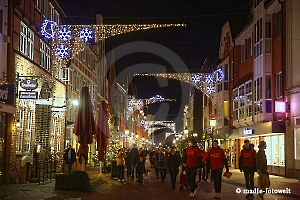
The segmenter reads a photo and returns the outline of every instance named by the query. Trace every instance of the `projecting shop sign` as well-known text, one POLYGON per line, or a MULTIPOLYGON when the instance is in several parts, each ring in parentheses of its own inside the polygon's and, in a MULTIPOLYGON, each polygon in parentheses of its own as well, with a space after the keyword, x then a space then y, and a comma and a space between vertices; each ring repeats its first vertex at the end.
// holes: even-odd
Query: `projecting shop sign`
POLYGON ((33 80, 27 79, 20 82, 20 87, 27 90, 33 90, 37 88, 38 86, 38 84, 36 80, 33 80))

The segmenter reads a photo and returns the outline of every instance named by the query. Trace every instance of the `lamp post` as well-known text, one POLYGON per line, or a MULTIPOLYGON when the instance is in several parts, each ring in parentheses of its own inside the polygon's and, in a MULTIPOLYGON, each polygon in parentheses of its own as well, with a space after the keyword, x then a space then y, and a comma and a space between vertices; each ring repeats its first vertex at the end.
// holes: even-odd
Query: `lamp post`
POLYGON ((129 130, 127 126, 124 132, 125 132, 125 147, 127 148, 128 147, 127 140, 129 134, 129 130))
POLYGON ((211 133, 212 143, 214 139, 213 133, 214 135, 214 128, 216 125, 216 120, 214 115, 212 113, 210 116, 210 124, 212 135, 211 133))
POLYGON ((187 126, 185 126, 184 133, 184 135, 187 135, 189 131, 188 130, 187 126))

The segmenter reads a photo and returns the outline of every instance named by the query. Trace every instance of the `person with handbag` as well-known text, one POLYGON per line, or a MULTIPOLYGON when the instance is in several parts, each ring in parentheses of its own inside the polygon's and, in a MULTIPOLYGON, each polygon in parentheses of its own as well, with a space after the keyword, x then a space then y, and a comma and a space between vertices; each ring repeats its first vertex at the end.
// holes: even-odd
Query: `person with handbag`
MULTIPOLYGON (((254 173, 256 170, 256 151, 250 147, 250 141, 246 139, 244 142, 244 147, 241 151, 239 159, 239 168, 240 172, 244 172, 244 175, 246 183, 246 187, 248 191, 254 191, 254 173)), ((246 197, 247 198, 254 198, 253 194, 249 192, 246 197)))
POLYGON ((225 165, 226 171, 227 174, 229 172, 229 168, 227 159, 225 155, 225 151, 218 145, 218 141, 214 139, 213 143, 213 147, 209 150, 208 155, 207 162, 207 166, 208 170, 211 170, 211 175, 213 178, 214 185, 215 189, 215 198, 220 198, 222 179, 222 172, 225 165))
POLYGON ((119 175, 118 180, 119 182, 123 181, 121 182, 125 182, 124 176, 125 160, 127 157, 128 156, 124 153, 123 149, 119 149, 117 154, 116 157, 118 171, 119 175))
MULTIPOLYGON (((259 150, 257 153, 256 158, 256 162, 257 172, 259 175, 259 187, 257 187, 261 190, 265 190, 267 186, 268 188, 269 186, 269 174, 267 170, 267 161, 265 151, 267 145, 265 141, 260 141, 259 144, 259 150), (267 183, 264 182, 268 181, 267 182, 267 183)), ((262 192, 258 194, 258 198, 259 200, 263 200, 264 198, 264 193, 266 192, 262 192)))
POLYGON ((187 176, 187 179, 190 183, 190 190, 191 192, 189 196, 190 198, 195 197, 195 196, 197 192, 197 187, 195 179, 198 171, 202 168, 202 161, 201 152, 198 146, 197 145, 196 141, 194 138, 190 138, 188 142, 188 147, 186 148, 184 156, 182 161, 183 165, 187 168, 186 172, 187 176))

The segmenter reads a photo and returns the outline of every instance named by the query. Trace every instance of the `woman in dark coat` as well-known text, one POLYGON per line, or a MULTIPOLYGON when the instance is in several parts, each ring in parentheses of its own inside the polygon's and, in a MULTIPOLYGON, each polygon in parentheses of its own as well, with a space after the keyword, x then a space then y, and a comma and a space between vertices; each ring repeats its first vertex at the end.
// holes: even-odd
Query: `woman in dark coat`
POLYGON ((171 152, 171 153, 168 158, 167 163, 168 163, 168 167, 170 174, 172 185, 172 189, 176 188, 175 187, 176 180, 177 174, 178 176, 180 162, 181 158, 177 155, 175 150, 173 149, 171 152))

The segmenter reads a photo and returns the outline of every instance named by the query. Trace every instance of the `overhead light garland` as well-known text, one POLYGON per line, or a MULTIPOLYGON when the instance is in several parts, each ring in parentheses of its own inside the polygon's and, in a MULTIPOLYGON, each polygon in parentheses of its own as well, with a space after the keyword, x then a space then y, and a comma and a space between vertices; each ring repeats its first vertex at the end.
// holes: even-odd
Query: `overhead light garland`
POLYGON ((57 23, 49 20, 45 20, 41 28, 41 34, 49 39, 53 39, 52 52, 56 52, 59 47, 63 45, 69 48, 70 54, 61 54, 56 57, 60 60, 68 60, 78 53, 84 49, 86 45, 103 40, 110 37, 135 31, 167 27, 186 27, 186 24, 146 24, 114 25, 57 25, 57 23))
POLYGON ((210 98, 213 98, 214 93, 216 87, 219 82, 223 81, 224 75, 224 74, 221 69, 218 69, 212 73, 173 73, 153 74, 146 74, 148 73, 142 74, 135 74, 135 76, 152 76, 170 79, 173 79, 188 83, 195 87, 195 88, 200 90, 206 95, 210 98))

